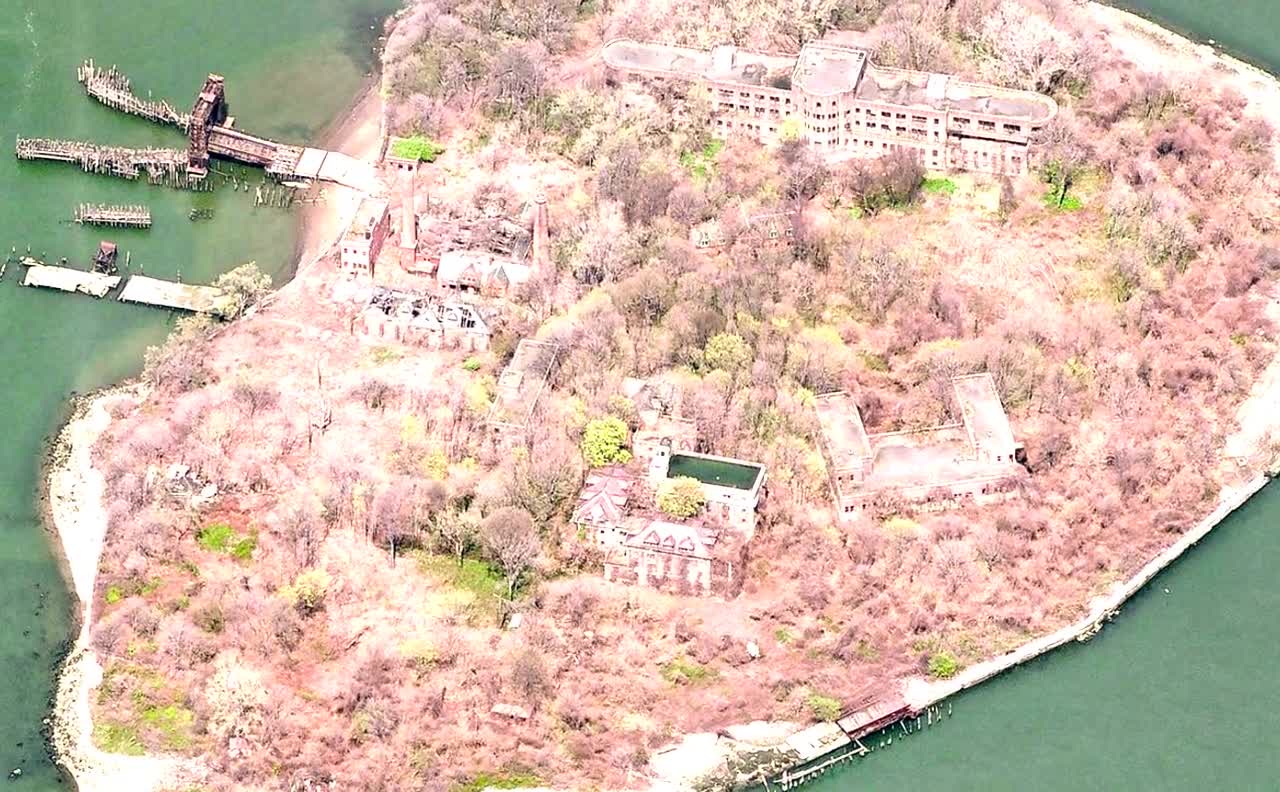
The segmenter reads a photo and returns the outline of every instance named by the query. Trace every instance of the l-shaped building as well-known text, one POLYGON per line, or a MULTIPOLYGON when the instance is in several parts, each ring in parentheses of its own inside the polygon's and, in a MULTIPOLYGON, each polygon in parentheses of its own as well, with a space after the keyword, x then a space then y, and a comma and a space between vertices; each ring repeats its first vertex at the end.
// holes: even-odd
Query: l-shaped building
POLYGON ((791 129, 819 151, 837 155, 879 156, 900 150, 914 151, 926 168, 1014 175, 1026 172, 1032 139, 1058 112, 1055 100, 1038 93, 964 81, 949 75, 881 67, 871 64, 867 50, 829 43, 808 43, 793 57, 747 51, 725 44, 709 51, 616 38, 605 45, 602 56, 612 78, 620 80, 677 80, 701 85, 708 90, 715 114, 715 134, 722 137, 738 131, 765 142, 780 140, 791 129))

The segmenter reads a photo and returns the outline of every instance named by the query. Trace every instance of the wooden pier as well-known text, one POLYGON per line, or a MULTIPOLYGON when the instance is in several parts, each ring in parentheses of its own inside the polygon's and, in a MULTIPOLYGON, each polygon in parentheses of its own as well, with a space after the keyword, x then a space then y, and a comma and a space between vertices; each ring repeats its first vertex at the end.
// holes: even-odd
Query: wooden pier
POLYGON ((180 283, 144 276, 131 276, 127 282, 118 299, 123 302, 143 304, 164 308, 217 315, 223 315, 229 306, 230 299, 222 290, 215 287, 180 283))
POLYGON ((185 152, 173 149, 153 148, 139 149, 98 145, 76 141, 18 137, 15 149, 16 157, 21 160, 42 160, 67 162, 77 164, 86 172, 110 175, 133 180, 145 172, 150 183, 181 187, 187 186, 187 157, 185 152))
POLYGON ((78 270, 67 267, 32 263, 27 265, 27 272, 21 283, 25 286, 48 288, 71 293, 82 293, 98 298, 104 297, 121 283, 121 277, 78 270))
POLYGON ((144 205, 115 205, 82 203, 76 208, 73 219, 76 224, 99 225, 115 227, 148 228, 153 224, 150 209, 144 205))
POLYGON ((77 78, 90 96, 108 107, 158 123, 175 126, 184 131, 188 129, 191 119, 190 114, 178 111, 166 101, 140 98, 132 92, 130 79, 113 66, 107 69, 97 68, 92 60, 87 60, 77 69, 77 78))

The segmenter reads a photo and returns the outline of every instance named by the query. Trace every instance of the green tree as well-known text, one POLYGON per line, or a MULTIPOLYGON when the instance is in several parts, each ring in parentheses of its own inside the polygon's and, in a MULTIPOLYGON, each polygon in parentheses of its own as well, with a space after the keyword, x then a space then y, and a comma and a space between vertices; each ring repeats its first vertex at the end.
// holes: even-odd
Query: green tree
POLYGON ((829 696, 814 693, 809 695, 806 702, 810 710, 816 719, 820 721, 832 722, 838 719, 842 710, 842 706, 838 700, 829 696))
POLYGON ((959 664, 955 657, 948 652, 944 651, 940 651, 930 656, 928 664, 928 672, 934 677, 940 679, 949 679, 954 677, 959 670, 959 664))
POLYGON ((625 447, 627 436, 627 424, 618 417, 609 416, 591 420, 586 425, 582 442, 583 455, 589 466, 594 468, 617 463, 624 464, 631 459, 631 454, 625 447))
POLYGON ((223 318, 232 320, 267 293, 271 286, 271 277, 260 271, 255 262, 249 262, 219 276, 214 283, 215 287, 222 290, 225 296, 225 301, 219 311, 223 318))
POLYGON ((707 366, 712 369, 719 369, 731 374, 737 373, 749 365, 752 359, 752 350, 745 340, 740 336, 730 333, 720 333, 713 336, 707 341, 704 351, 704 360, 707 366))
POLYGON ((664 480, 658 487, 656 498, 658 508, 668 515, 681 518, 692 517, 699 513, 705 504, 705 493, 700 482, 691 477, 681 476, 664 480))

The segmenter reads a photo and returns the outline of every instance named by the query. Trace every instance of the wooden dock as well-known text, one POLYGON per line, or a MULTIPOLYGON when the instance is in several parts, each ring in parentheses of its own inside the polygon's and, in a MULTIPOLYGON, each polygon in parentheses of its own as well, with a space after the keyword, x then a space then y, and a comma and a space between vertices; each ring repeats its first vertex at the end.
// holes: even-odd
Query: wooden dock
POLYGON ((153 224, 150 209, 144 205, 115 205, 82 203, 76 208, 73 219, 76 224, 101 225, 116 227, 148 228, 153 224))
POLYGON ((139 149, 97 145, 78 141, 17 137, 15 152, 18 159, 57 161, 78 164, 85 172, 112 175, 128 179, 136 179, 145 172, 150 183, 181 187, 187 187, 187 153, 181 150, 158 148, 139 149))
POLYGON ((229 298, 222 290, 215 287, 180 283, 144 276, 134 276, 129 278, 118 299, 122 301, 184 311, 222 315, 229 306, 229 298))
POLYGON ((71 293, 82 293, 98 298, 104 297, 121 282, 121 277, 77 270, 66 267, 40 264, 29 264, 25 277, 21 283, 25 286, 48 288, 71 293))
POLYGON ((180 112, 165 100, 142 99, 133 93, 130 80, 114 66, 107 69, 98 68, 91 59, 83 62, 77 70, 77 79, 84 87, 88 95, 105 105, 122 112, 141 117, 156 123, 176 126, 185 132, 190 125, 191 117, 189 113, 180 112))

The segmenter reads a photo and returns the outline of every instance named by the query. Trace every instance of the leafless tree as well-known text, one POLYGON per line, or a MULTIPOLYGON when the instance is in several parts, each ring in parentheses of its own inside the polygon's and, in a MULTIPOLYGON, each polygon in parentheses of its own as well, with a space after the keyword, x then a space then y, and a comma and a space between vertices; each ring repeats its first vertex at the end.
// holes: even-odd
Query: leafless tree
POLYGON ((513 597, 520 578, 541 552, 541 544, 537 529, 527 511, 513 507, 503 507, 490 514, 481 525, 480 534, 487 550, 503 571, 506 580, 508 597, 513 597))

